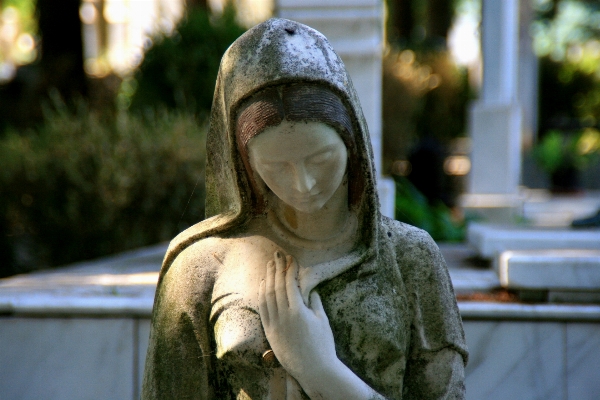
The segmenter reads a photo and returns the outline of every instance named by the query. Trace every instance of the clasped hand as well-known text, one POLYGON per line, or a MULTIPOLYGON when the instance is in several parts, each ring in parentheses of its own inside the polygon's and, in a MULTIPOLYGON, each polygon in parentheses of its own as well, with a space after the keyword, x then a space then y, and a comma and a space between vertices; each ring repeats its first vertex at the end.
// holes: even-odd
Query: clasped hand
POLYGON ((300 382, 313 380, 320 369, 334 368, 337 360, 333 335, 319 295, 313 291, 310 296, 310 307, 305 305, 300 292, 298 281, 299 266, 292 256, 285 256, 278 250, 273 260, 267 263, 266 276, 259 286, 259 311, 264 330, 268 341, 275 355, 284 369, 300 382))
POLYGON ((346 400, 383 399, 337 358, 333 334, 319 296, 315 291, 311 293, 309 306, 305 305, 300 292, 298 281, 299 266, 292 256, 285 256, 277 250, 274 260, 267 262, 266 278, 260 283, 258 300, 260 317, 268 341, 275 355, 284 369, 297 380, 301 387, 311 399, 342 399, 346 400))

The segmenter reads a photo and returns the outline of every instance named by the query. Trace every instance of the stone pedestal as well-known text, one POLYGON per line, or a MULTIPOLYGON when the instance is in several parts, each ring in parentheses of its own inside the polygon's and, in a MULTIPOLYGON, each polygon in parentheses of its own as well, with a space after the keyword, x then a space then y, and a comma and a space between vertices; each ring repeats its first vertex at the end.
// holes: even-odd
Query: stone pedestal
POLYGON ((471 157, 473 168, 470 179, 470 193, 517 195, 520 173, 520 142, 521 110, 519 106, 513 103, 503 104, 487 104, 483 102, 478 102, 471 109, 471 116, 470 127, 473 137, 473 143, 474 149, 471 157))
POLYGON ((277 0, 275 14, 280 17, 300 22, 317 30, 325 35, 343 61, 357 91, 368 126, 374 151, 375 165, 378 170, 378 188, 382 214, 393 218, 395 206, 395 188, 393 179, 381 177, 382 155, 382 117, 381 100, 384 3, 380 0, 277 0))

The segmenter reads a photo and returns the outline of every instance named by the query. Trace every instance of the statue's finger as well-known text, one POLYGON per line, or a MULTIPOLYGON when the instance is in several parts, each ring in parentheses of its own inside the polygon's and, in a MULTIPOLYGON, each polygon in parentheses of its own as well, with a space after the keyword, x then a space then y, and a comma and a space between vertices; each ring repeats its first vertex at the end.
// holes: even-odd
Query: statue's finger
POLYGON ((292 256, 288 256, 288 265, 285 280, 286 278, 286 290, 289 303, 289 307, 292 309, 298 309, 302 306, 304 306, 303 300, 298 286, 298 273, 299 267, 297 262, 292 256))
POLYGON ((285 281, 285 277, 286 259, 281 251, 277 251, 275 254, 275 263, 276 267, 275 276, 275 288, 278 311, 281 312, 285 312, 289 307, 286 291, 285 281))
POLYGON ((265 294, 266 302, 268 310, 269 317, 272 318, 277 315, 277 307, 275 287, 275 277, 276 269, 274 260, 267 263, 267 271, 265 281, 265 294))

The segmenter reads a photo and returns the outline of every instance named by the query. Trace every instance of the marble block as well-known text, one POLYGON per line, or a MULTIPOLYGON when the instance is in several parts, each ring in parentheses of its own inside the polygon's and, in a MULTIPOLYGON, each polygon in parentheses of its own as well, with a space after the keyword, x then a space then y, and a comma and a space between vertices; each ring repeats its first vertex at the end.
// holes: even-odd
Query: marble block
POLYGON ((600 330, 598 324, 581 324, 567 324, 566 336, 567 356, 567 369, 568 383, 567 387, 568 399, 588 400, 597 399, 600 392, 600 330))
POLYGON ((502 286, 513 289, 558 290, 562 289, 577 290, 600 290, 600 250, 525 250, 521 251, 506 251, 501 253, 496 262, 496 266, 502 286))
POLYGON ((455 293, 455 294, 460 295, 468 294, 476 292, 489 292, 500 287, 497 275, 493 270, 485 270, 481 271, 475 270, 461 269, 463 270, 449 270, 449 272, 455 293))
POLYGON ((466 321, 464 325, 466 338, 470 353, 470 358, 465 372, 466 376, 467 399, 478 400, 532 399, 555 400, 566 399, 566 364, 564 348, 565 336, 564 324, 551 322, 512 322, 466 321))
POLYGON ((40 400, 60 400, 133 399, 135 394, 132 372, 134 368, 134 322, 128 319, 30 318, 2 317, 0 321, 0 399, 40 400))
POLYGON ((479 223, 473 223, 468 226, 467 239, 469 244, 475 248, 480 256, 491 259, 501 252, 509 250, 528 250, 563 249, 600 250, 600 230, 583 230, 522 227, 511 225, 502 225, 479 223))

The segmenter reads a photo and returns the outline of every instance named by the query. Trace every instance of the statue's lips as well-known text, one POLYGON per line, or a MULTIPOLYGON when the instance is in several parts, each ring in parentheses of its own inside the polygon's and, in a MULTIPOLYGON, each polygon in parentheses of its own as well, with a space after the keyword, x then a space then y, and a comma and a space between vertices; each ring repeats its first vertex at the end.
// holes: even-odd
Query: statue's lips
POLYGON ((310 203, 315 201, 321 194, 320 190, 319 192, 312 194, 309 193, 307 194, 296 195, 291 197, 290 200, 294 202, 295 203, 310 203))

